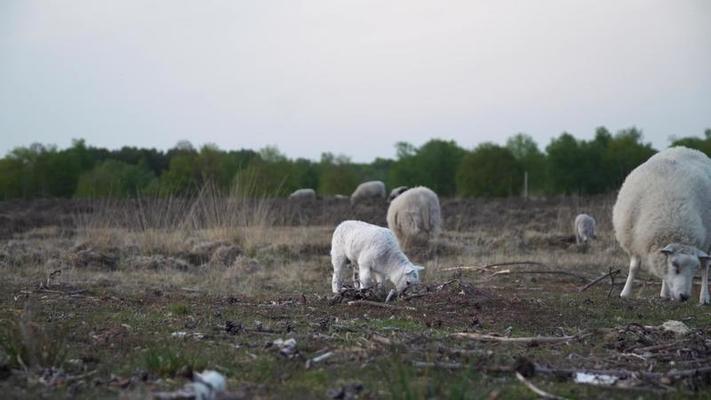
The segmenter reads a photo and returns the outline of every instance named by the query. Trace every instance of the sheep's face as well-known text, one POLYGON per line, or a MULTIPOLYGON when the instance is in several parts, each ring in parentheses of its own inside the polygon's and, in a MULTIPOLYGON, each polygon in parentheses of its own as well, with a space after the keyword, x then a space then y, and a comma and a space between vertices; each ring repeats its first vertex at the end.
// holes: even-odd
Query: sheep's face
POLYGON ((668 294, 671 299, 678 301, 685 301, 689 299, 691 295, 693 278, 700 267, 709 261, 709 256, 705 253, 693 247, 673 244, 671 244, 660 250, 666 257, 666 268, 663 278, 668 290, 668 294))
POLYGON ((400 287, 396 288, 401 291, 410 286, 416 284, 420 282, 419 272, 424 269, 424 267, 413 265, 412 267, 408 267, 404 272, 400 287))

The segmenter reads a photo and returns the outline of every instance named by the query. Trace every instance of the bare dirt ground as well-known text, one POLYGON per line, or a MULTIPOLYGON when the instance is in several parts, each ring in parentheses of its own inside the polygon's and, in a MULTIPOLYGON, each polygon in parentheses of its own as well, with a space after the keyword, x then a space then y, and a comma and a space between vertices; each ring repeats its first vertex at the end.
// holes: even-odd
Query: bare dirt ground
POLYGON ((669 302, 658 298, 660 283, 644 273, 635 286, 635 298, 622 300, 618 295, 627 272, 627 259, 614 241, 610 220, 613 197, 534 200, 443 200, 444 233, 431 248, 410 252, 409 257, 426 267, 422 283, 391 303, 383 304, 384 291, 330 293, 330 233, 340 220, 354 218, 384 225, 386 204, 373 204, 351 208, 348 202, 329 199, 297 204, 278 200, 233 204, 223 199, 152 202, 100 202, 49 201, 0 203, 0 383, 3 398, 147 398, 182 387, 196 370, 215 369, 228 377, 226 398, 445 399, 537 398, 527 384, 563 398, 711 398, 711 307, 669 302), (599 220, 599 238, 586 249, 575 246, 571 223, 578 212, 589 212, 599 220), (660 327, 669 320, 681 321, 690 331, 676 334, 660 327), (612 271, 612 275, 581 292, 586 283, 612 271), (295 347, 280 345, 280 340, 295 339, 295 347), (584 372, 593 383, 576 383, 584 372))

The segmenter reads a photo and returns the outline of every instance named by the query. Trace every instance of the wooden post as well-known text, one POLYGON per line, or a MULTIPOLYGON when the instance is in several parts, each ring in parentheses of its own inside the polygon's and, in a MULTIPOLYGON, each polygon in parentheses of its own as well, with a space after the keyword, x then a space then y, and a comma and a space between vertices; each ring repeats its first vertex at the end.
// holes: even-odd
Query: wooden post
POLYGON ((524 171, 524 185, 523 196, 526 201, 528 198, 528 172, 526 171, 524 171))

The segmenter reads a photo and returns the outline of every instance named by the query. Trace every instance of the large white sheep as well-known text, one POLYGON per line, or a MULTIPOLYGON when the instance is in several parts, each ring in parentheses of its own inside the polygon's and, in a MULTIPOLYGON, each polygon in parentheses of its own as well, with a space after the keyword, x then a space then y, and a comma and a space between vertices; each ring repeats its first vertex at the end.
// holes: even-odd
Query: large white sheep
POLYGON ((359 203, 368 199, 379 198, 385 199, 386 195, 386 191, 384 183, 381 181, 369 181, 360 184, 351 195, 351 204, 354 205, 359 203))
POLYGON ((576 237, 576 244, 586 244, 591 239, 596 238, 596 222, 594 218, 587 214, 583 213, 576 216, 574 223, 574 229, 576 237))
POLYGON ((392 202, 395 198, 409 189, 409 187, 405 186, 400 186, 391 190, 391 191, 388 197, 388 202, 392 202))
POLYGON ((691 294, 693 277, 698 270, 702 268, 702 282, 699 301, 703 304, 709 304, 708 279, 709 257, 706 253, 711 245, 711 160, 701 152, 682 147, 673 147, 658 153, 632 171, 625 180, 619 192, 613 211, 613 224, 617 240, 630 257, 629 275, 621 293, 622 297, 630 297, 635 275, 641 266, 662 280, 661 297, 683 301, 687 300, 691 294))
POLYGON ((298 200, 315 200, 316 198, 316 193, 314 189, 308 188, 303 188, 295 191, 288 196, 289 199, 298 200))
POLYGON ((414 265, 402 252, 393 233, 389 229, 359 221, 347 220, 338 225, 332 236, 331 259, 334 270, 332 280, 332 292, 337 293, 342 291, 346 265, 350 263, 354 269, 354 286, 362 289, 370 287, 375 283, 379 284, 387 280, 393 284, 398 292, 402 292, 407 286, 419 282, 419 271, 424 268, 414 265), (355 280, 355 267, 358 268, 358 281, 355 280))
POLYGON ((406 248, 411 245, 417 245, 426 243, 439 234, 441 227, 441 210, 438 196, 428 188, 420 186, 406 191, 392 201, 388 209, 387 216, 388 227, 394 232, 402 247, 406 248))

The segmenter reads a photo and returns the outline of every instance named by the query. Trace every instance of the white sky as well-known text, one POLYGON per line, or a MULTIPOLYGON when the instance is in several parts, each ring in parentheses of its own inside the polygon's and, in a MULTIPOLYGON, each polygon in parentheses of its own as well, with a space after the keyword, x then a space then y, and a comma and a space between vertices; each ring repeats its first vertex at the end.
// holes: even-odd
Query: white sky
POLYGON ((519 130, 531 134, 542 147, 564 130, 588 139, 600 124, 614 131, 636 124, 656 147, 667 146, 669 136, 701 135, 711 124, 711 1, 659 0, 442 1, 416 0, 211 1, 87 0, 57 1, 1 0, 0 5, 0 153, 35 142, 69 145, 72 138, 86 138, 89 144, 114 148, 130 145, 168 149, 184 138, 196 145, 211 142, 225 149, 262 147, 273 143, 290 157, 318 158, 321 152, 345 153, 358 161, 371 161, 375 156, 394 157, 394 142, 406 140, 418 145, 433 137, 453 139, 468 149, 483 141, 501 142, 519 130))

